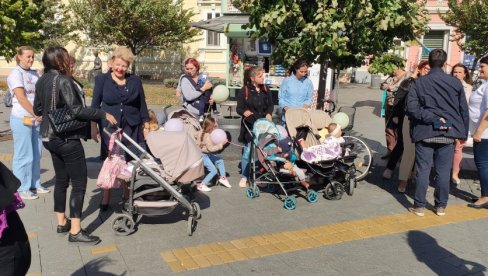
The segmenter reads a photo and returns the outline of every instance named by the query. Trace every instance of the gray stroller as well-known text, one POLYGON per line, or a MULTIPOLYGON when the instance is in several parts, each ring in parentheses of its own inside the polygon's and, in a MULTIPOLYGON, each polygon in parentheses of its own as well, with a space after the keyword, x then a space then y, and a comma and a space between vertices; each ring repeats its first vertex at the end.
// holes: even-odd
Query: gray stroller
MULTIPOLYGON (((192 182, 202 176, 204 172, 200 150, 191 136, 184 132, 166 132, 161 130, 148 133, 147 143, 152 152, 160 161, 159 162, 127 135, 123 132, 123 139, 127 140, 140 152, 140 156, 128 149, 119 139, 115 139, 115 143, 134 159, 129 164, 133 165, 129 186, 129 198, 124 204, 123 212, 115 217, 112 223, 112 230, 118 235, 129 235, 135 231, 136 224, 142 216, 159 216, 169 214, 179 205, 188 210, 187 234, 191 236, 196 226, 196 220, 201 217, 199 204, 194 201, 192 182)), ((105 133, 110 134, 105 128, 105 133)))

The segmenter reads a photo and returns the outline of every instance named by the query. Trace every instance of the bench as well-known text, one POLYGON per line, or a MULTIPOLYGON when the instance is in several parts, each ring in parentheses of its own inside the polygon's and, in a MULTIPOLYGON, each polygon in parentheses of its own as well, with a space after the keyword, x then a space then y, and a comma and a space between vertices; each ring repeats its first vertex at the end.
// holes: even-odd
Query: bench
POLYGON ((225 101, 221 103, 220 102, 220 107, 223 108, 227 108, 229 112, 229 114, 228 116, 224 116, 224 118, 229 119, 237 119, 241 117, 237 115, 233 115, 233 110, 234 108, 234 111, 237 106, 237 101, 225 101))

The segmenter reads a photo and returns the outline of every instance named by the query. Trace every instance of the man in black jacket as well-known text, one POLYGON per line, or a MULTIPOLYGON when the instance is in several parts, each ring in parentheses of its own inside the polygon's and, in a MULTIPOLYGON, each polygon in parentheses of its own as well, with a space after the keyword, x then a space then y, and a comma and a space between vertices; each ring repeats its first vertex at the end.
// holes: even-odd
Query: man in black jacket
POLYGON ((446 65, 447 56, 446 51, 439 49, 433 49, 429 55, 429 63, 431 70, 429 74, 416 80, 411 86, 407 104, 409 116, 412 142, 415 143, 416 187, 414 205, 410 210, 419 216, 423 216, 426 203, 426 194, 429 183, 429 175, 433 161, 435 166, 435 213, 440 216, 445 214, 449 193, 450 172, 452 168, 454 139, 466 140, 468 133, 468 122, 469 118, 468 109, 463 87, 459 80, 445 73, 442 69, 446 65))

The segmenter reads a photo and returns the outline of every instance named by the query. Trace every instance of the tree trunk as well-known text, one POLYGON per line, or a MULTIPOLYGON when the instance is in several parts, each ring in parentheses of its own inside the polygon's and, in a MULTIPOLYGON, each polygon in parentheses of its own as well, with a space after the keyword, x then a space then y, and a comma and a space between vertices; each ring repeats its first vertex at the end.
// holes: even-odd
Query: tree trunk
POLYGON ((320 68, 319 81, 319 85, 317 93, 317 109, 323 109, 324 105, 324 100, 326 88, 327 75, 328 67, 328 63, 326 62, 322 62, 320 68))

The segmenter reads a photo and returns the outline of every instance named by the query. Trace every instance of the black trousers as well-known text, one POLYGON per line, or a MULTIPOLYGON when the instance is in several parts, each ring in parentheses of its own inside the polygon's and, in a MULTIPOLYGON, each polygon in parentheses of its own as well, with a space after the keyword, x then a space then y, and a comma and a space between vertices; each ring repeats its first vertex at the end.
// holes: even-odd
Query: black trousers
POLYGON ((57 212, 64 213, 66 208, 67 190, 71 180, 72 188, 69 202, 70 212, 70 218, 81 218, 85 193, 87 185, 87 169, 84 150, 80 140, 78 139, 69 139, 67 140, 56 138, 44 143, 44 145, 51 154, 53 165, 55 172, 54 205, 54 211, 57 212))
POLYGON ((0 275, 7 276, 22 276, 26 275, 31 263, 31 251, 29 242, 25 228, 17 212, 13 211, 7 217, 8 228, 5 229, 0 240, 0 275))

